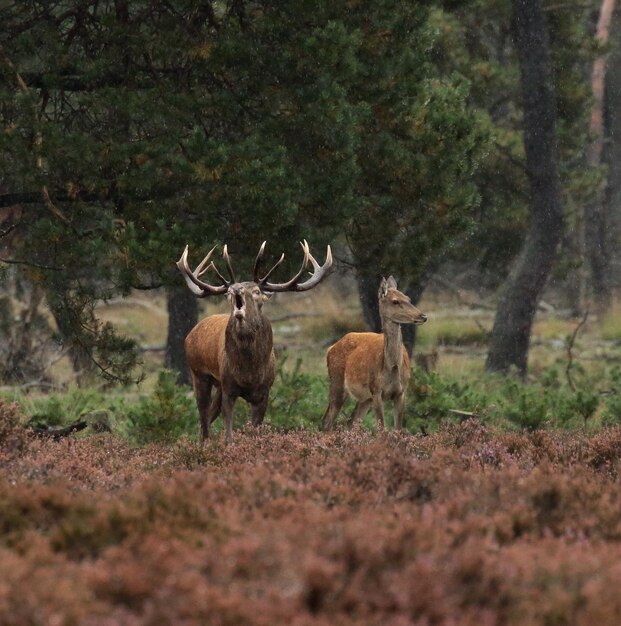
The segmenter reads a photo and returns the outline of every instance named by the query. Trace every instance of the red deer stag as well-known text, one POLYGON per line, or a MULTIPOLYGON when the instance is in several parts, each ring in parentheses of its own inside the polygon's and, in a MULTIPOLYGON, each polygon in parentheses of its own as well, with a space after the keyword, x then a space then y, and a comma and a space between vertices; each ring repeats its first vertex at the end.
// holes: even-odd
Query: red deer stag
POLYGON ((271 323, 261 310, 270 293, 291 291, 300 292, 312 289, 326 276, 332 264, 332 253, 328 245, 325 264, 321 267, 311 254, 307 242, 301 243, 304 255, 301 267, 295 276, 285 283, 270 283, 268 278, 284 259, 284 254, 263 277, 259 279, 259 265, 266 246, 263 242, 254 264, 254 277, 252 282, 236 282, 226 244, 222 253, 231 279, 225 279, 210 260, 214 247, 192 273, 189 267, 187 245, 177 265, 191 291, 198 297, 226 294, 232 313, 212 315, 199 322, 186 337, 185 348, 200 416, 201 442, 208 438, 210 425, 222 411, 225 423, 225 442, 232 441, 233 406, 239 396, 250 404, 252 422, 256 427, 262 423, 268 403, 269 392, 275 377, 275 361, 271 323), (199 278, 210 269, 214 270, 222 284, 210 285, 199 278), (299 282, 310 260, 314 273, 304 282, 299 282), (215 385, 215 396, 211 399, 211 390, 215 385))
POLYGON ((357 403, 349 420, 350 425, 360 418, 364 417, 372 404, 374 408, 378 430, 384 427, 383 399, 394 400, 394 427, 401 430, 402 425, 405 396, 410 376, 410 359, 402 342, 401 323, 423 324, 428 317, 412 304, 409 297, 398 290, 395 279, 391 276, 387 279, 382 279, 379 291, 379 307, 383 333, 361 332, 350 332, 329 348, 327 355, 329 382, 329 404, 323 419, 324 428, 332 429, 348 392, 357 403))

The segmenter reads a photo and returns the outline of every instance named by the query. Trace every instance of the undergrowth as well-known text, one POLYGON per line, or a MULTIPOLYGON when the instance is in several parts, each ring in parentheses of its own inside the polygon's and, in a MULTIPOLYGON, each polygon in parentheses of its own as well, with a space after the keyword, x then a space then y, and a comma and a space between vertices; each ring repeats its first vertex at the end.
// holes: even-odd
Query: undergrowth
MULTIPOLYGON (((370 624, 503 625, 560 624, 615 626, 621 621, 621 599, 616 590, 621 582, 621 427, 605 428, 595 436, 575 431, 500 432, 472 418, 461 423, 444 424, 429 436, 392 433, 377 437, 360 429, 328 433, 241 429, 229 447, 216 441, 202 447, 186 436, 174 443, 133 446, 111 433, 57 442, 27 438, 18 454, 0 457, 0 624, 21 624, 177 624, 359 626, 370 624)), ((12 429, 20 418, 11 405, 0 405, 0 427, 12 429)))
MULTIPOLYGON (((570 387, 564 363, 558 363, 542 370, 525 383, 516 378, 473 373, 468 379, 414 369, 406 403, 405 428, 411 432, 435 432, 444 424, 462 421, 468 417, 475 417, 499 430, 535 430, 546 428, 597 430, 604 426, 621 424, 621 368, 616 365, 590 373, 577 363, 571 375, 574 389, 570 387)), ((174 373, 161 369, 152 391, 144 393, 103 392, 92 389, 74 389, 65 393, 40 396, 14 393, 5 395, 6 400, 18 402, 27 422, 45 423, 51 426, 64 426, 100 411, 108 413, 117 433, 134 444, 143 445, 149 442, 173 442, 182 436, 198 439, 198 413, 191 388, 176 385, 174 373)), ((284 358, 279 361, 265 423, 283 432, 300 429, 318 430, 327 404, 328 388, 327 376, 303 372, 301 358, 291 364, 284 358)), ((248 405, 240 397, 235 404, 234 430, 242 429, 249 421, 248 405)), ((353 401, 348 399, 337 422, 343 425, 353 408, 353 401)), ((393 419, 392 406, 387 402, 384 407, 387 427, 392 429, 393 419)), ((365 428, 374 432, 375 420, 371 410, 364 421, 365 428)), ((215 436, 223 429, 220 417, 212 426, 215 436)))

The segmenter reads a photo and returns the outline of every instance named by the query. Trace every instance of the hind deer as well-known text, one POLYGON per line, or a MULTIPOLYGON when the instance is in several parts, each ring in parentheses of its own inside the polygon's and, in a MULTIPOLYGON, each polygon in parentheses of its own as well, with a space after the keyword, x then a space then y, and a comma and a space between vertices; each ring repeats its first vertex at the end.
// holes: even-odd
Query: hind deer
POLYGON ((254 264, 253 281, 236 282, 226 244, 222 252, 231 279, 225 279, 210 260, 215 248, 211 250, 193 272, 189 269, 187 245, 177 265, 190 289, 198 297, 225 295, 230 303, 230 314, 216 314, 203 319, 188 334, 185 341, 186 358, 190 370, 200 418, 201 443, 209 437, 209 427, 222 411, 225 423, 225 443, 232 441, 232 422, 234 402, 240 396, 250 404, 252 424, 257 426, 262 423, 267 407, 270 389, 275 379, 275 360, 271 325, 261 308, 272 292, 301 292, 310 290, 325 278, 332 264, 332 253, 328 245, 325 264, 320 266, 311 254, 307 242, 301 244, 304 255, 301 267, 295 276, 285 283, 271 283, 268 278, 284 259, 284 254, 263 277, 259 279, 259 268, 266 244, 262 244, 254 264), (210 285, 199 278, 210 269, 216 273, 221 285, 210 285), (304 282, 299 282, 310 260, 314 273, 304 282), (211 397, 213 386, 216 394, 211 397))
POLYGON ((329 403, 323 418, 324 429, 332 429, 348 393, 357 402, 349 420, 349 425, 364 417, 372 405, 374 409, 378 431, 384 428, 384 399, 394 400, 394 425, 397 430, 402 428, 405 397, 410 375, 410 359, 402 342, 401 324, 422 324, 427 321, 427 316, 411 303, 410 298, 398 290, 395 279, 391 276, 387 279, 382 279, 379 290, 379 307, 383 333, 363 332, 350 332, 328 349, 327 356, 329 383, 329 403))

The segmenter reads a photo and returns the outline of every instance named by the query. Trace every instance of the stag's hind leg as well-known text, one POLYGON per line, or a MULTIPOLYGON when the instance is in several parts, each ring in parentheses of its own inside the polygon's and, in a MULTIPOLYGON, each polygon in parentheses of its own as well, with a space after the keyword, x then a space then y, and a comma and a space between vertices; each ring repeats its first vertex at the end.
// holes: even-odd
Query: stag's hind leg
POLYGON ((207 419, 209 424, 212 424, 220 414, 221 410, 222 394, 222 390, 220 384, 216 381, 214 381, 215 387, 215 393, 211 400, 207 414, 207 419))
POLYGON ((200 377, 192 373, 192 378, 195 395, 200 418, 200 437, 201 443, 209 438, 209 424, 208 413, 210 405, 211 395, 211 391, 214 380, 212 376, 200 377))

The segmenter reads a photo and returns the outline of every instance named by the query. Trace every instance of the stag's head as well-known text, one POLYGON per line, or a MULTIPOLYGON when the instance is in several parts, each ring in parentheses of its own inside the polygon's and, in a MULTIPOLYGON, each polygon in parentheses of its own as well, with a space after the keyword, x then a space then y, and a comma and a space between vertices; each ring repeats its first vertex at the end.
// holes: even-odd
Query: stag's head
POLYGON ((308 242, 304 240, 301 244, 304 255, 300 270, 286 283, 272 283, 267 279, 284 260, 284 252, 274 266, 262 277, 258 277, 266 242, 262 244, 254 264, 253 281, 237 282, 226 244, 223 250, 223 256, 229 275, 228 279, 221 274, 211 259, 215 246, 211 250, 193 272, 189 269, 187 245, 177 265, 191 291, 198 297, 204 297, 212 295, 226 295, 231 307, 231 315, 239 324, 252 326, 254 321, 260 316, 263 303, 275 292, 296 291, 306 291, 316 286, 327 274, 332 265, 332 256, 330 246, 327 246, 326 262, 321 266, 310 253, 308 242), (203 281, 200 277, 211 269, 218 277, 220 285, 212 285, 203 281), (300 281, 310 261, 314 271, 305 282, 300 281))
POLYGON ((388 279, 382 278, 379 290, 379 303, 381 318, 387 320, 401 324, 414 324, 419 325, 427 322, 427 316, 411 303, 410 298, 397 289, 397 283, 391 275, 388 279))

